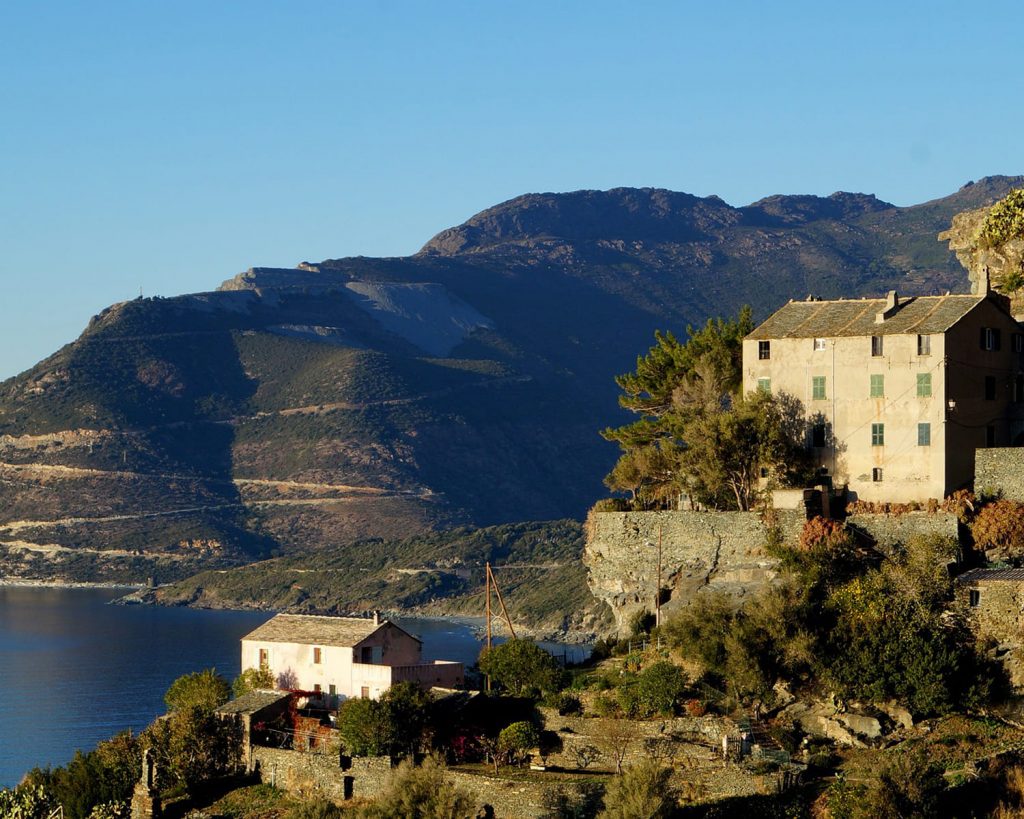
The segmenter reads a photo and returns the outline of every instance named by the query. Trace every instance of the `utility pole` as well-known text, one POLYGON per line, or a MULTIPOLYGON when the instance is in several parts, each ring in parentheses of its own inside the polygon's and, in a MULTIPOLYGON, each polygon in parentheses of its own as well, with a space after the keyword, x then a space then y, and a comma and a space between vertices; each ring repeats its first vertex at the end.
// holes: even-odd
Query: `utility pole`
MULTIPOLYGON (((485 607, 486 627, 486 647, 489 653, 492 645, 491 603, 490 581, 491 575, 489 562, 485 564, 485 591, 486 603, 485 607)), ((491 689, 491 676, 488 674, 486 678, 486 689, 489 693, 491 689)))
POLYGON ((656 627, 660 627, 661 623, 661 618, 660 614, 661 606, 662 580, 662 552, 663 530, 663 525, 659 523, 658 552, 657 575, 656 600, 656 627))

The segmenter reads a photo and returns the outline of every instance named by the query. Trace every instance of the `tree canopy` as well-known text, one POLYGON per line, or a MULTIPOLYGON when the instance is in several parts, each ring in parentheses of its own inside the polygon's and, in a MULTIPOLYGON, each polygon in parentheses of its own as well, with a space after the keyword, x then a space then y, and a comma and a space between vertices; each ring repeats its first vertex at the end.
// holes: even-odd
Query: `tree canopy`
POLYGON ((229 700, 231 695, 231 688, 226 679, 213 668, 203 670, 183 675, 175 680, 165 694, 165 702, 171 711, 182 711, 191 708, 198 708, 210 713, 229 700))
POLYGON ((711 319, 700 329, 687 328, 687 342, 681 342, 671 333, 655 332, 656 343, 645 355, 638 357, 636 371, 615 378, 622 391, 620 405, 641 417, 621 427, 604 429, 602 436, 619 444, 623 454, 604 481, 611 490, 628 492, 635 506, 642 509, 671 506, 682 492, 695 502, 716 508, 749 509, 754 504, 762 472, 777 482, 800 481, 808 467, 805 448, 806 428, 802 404, 790 396, 742 395, 742 339, 753 329, 750 308, 744 307, 735 320, 711 319))
POLYGON ((480 671, 491 677, 493 684, 515 696, 526 696, 557 689, 561 676, 561 670, 553 656, 531 640, 518 638, 513 638, 501 644, 482 651, 479 660, 480 671))

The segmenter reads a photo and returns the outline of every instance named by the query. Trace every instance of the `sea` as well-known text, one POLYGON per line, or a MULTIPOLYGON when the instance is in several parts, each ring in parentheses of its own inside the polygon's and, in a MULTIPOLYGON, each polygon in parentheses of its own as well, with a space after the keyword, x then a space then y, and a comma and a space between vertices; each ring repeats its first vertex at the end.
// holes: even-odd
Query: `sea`
MULTIPOLYGON (((213 667, 230 680, 240 672, 240 638, 273 615, 263 612, 110 605, 111 601, 126 593, 126 589, 0 586, 0 787, 14 787, 30 768, 67 764, 77 749, 87 750, 124 729, 139 731, 164 712, 163 695, 173 680, 182 674, 213 667)), ((446 619, 401 618, 394 621, 422 639, 424 660, 449 659, 473 664, 480 651, 479 622, 446 619)), ((551 652, 574 663, 584 659, 589 650, 578 645, 542 644, 551 652)))

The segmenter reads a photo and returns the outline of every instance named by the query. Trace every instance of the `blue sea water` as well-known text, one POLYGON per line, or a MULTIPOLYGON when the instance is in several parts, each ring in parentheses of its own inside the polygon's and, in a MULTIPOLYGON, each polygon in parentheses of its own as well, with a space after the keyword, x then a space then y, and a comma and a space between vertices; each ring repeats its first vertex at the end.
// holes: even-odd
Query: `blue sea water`
MULTIPOLYGON (((76 749, 87 750, 123 729, 141 730, 164 711, 162 696, 172 681, 184 673, 214 667, 230 680, 240 672, 240 638, 272 615, 265 612, 206 611, 182 608, 107 605, 124 591, 92 588, 0 587, 0 787, 12 787, 31 767, 66 764, 76 749)), ((447 620, 404 618, 399 623, 424 641, 424 659, 451 659, 470 664, 476 661, 481 643, 470 624, 447 620)), ((582 659, 581 647, 545 646, 558 655, 567 649, 570 661, 582 659)))

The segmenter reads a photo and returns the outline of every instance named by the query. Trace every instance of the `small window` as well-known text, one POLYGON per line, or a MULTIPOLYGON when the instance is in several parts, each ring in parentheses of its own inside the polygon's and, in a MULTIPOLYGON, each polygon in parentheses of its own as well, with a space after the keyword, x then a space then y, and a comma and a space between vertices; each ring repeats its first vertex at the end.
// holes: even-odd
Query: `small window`
POLYGON ((871 336, 871 355, 874 357, 878 357, 883 355, 883 336, 871 336))
POLYGON ((996 378, 993 376, 985 376, 984 387, 984 394, 985 400, 991 401, 996 399, 996 378))
POLYGON ((883 471, 881 467, 876 467, 872 469, 872 482, 881 482, 883 479, 883 471))
POLYGON ((932 386, 931 373, 919 373, 917 376, 917 397, 932 397, 932 386))
POLYGON ((812 400, 822 400, 826 399, 826 376, 812 376, 812 400))
POLYGON ((1019 353, 1024 352, 1024 335, 1018 333, 1014 333, 1012 339, 1013 337, 1013 351, 1019 353))
POLYGON ((930 423, 918 423, 918 446, 930 446, 931 442, 930 435, 930 423))
POLYGON ((362 646, 361 651, 360 662, 364 664, 373 664, 373 650, 372 646, 362 646))
POLYGON ((314 684, 314 692, 319 694, 320 692, 321 694, 321 685, 319 684, 314 684))
POLYGON ((313 647, 313 664, 321 664, 322 658, 321 651, 321 647, 313 647))
POLYGON ((982 327, 980 333, 980 343, 981 349, 989 351, 998 351, 1000 348, 1000 330, 996 328, 982 327))
POLYGON ((268 649, 259 649, 259 663, 261 668, 269 665, 269 653, 268 649))
POLYGON ((826 350, 826 338, 813 338, 813 351, 822 351, 826 350))
POLYGON ((337 694, 337 690, 336 685, 330 683, 329 688, 329 695, 334 698, 337 694))
POLYGON ((969 606, 976 609, 980 604, 980 590, 976 589, 969 589, 969 606))
POLYGON ((871 442, 872 446, 884 446, 884 423, 872 423, 871 428, 871 442))
POLYGON ((758 356, 759 360, 768 360, 771 358, 770 349, 770 341, 758 341, 758 356))
POLYGON ((1024 375, 1019 374, 1015 377, 1014 384, 1014 400, 1016 403, 1020 403, 1024 402, 1024 375))
POLYGON ((816 448, 823 448, 826 444, 826 432, 825 423, 814 424, 812 428, 812 446, 816 448))
POLYGON ((769 471, 767 467, 763 466, 759 468, 759 474, 762 479, 767 479, 769 476, 769 471))
POLYGON ((884 375, 880 374, 870 374, 870 397, 884 397, 884 375))
POLYGON ((996 430, 995 426, 986 426, 986 447, 996 447, 996 430))
POLYGON ((766 394, 771 394, 771 378, 762 377, 757 379, 757 391, 766 394))
POLYGON ((931 354, 930 335, 917 335, 917 352, 918 356, 927 356, 931 354))
POLYGON ((369 699, 370 695, 369 687, 363 686, 360 690, 360 697, 363 699, 369 699))

